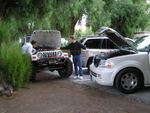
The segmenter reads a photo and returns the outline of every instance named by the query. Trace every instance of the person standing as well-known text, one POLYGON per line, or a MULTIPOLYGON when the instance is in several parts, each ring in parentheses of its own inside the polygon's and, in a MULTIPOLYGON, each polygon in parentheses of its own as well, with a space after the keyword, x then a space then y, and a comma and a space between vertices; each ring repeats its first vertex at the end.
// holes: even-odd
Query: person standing
POLYGON ((72 34, 69 38, 69 45, 65 47, 65 49, 69 49, 71 54, 73 57, 73 62, 74 66, 75 74, 74 78, 77 79, 78 78, 82 80, 83 78, 82 62, 81 49, 85 49, 87 48, 83 46, 85 45, 83 45, 79 42, 77 41, 73 35, 72 34))
POLYGON ((24 54, 28 54, 30 57, 32 68, 31 76, 30 77, 30 81, 35 82, 36 80, 35 81, 36 75, 36 70, 35 72, 36 68, 36 63, 33 63, 32 61, 32 57, 33 51, 36 49, 34 49, 36 46, 36 42, 37 41, 33 40, 30 42, 23 43, 25 44, 22 46, 22 53, 24 54))
POLYGON ((30 42, 23 43, 25 44, 22 46, 22 53, 25 54, 29 54, 31 57, 33 50, 34 52, 34 47, 36 47, 36 41, 33 40, 30 42))

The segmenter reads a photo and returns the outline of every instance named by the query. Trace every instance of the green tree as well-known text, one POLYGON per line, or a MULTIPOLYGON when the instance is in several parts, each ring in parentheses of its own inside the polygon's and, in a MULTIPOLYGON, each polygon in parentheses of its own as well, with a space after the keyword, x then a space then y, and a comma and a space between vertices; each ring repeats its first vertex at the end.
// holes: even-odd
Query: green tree
POLYGON ((28 17, 28 16, 30 17, 32 15, 38 15, 38 17, 41 17, 46 14, 49 10, 49 0, 37 0, 39 1, 35 0, 0 0, 0 15, 1 19, 4 19, 8 17, 13 15, 14 17, 14 15, 19 18, 20 17, 25 18, 23 17, 28 17))
POLYGON ((64 36, 68 36, 70 34, 74 34, 74 28, 78 20, 81 20, 83 14, 89 15, 88 16, 88 25, 92 26, 94 30, 98 28, 102 24, 104 24, 106 19, 105 16, 101 16, 106 13, 104 13, 103 8, 104 2, 101 0, 53 0, 39 0, 41 1, 33 0, 1 0, 0 3, 1 8, 0 9, 0 16, 1 20, 4 20, 11 17, 16 18, 16 21, 17 19, 19 24, 18 28, 19 32, 26 33, 24 32, 29 32, 28 28, 27 23, 34 23, 35 27, 35 29, 43 28, 48 29, 56 29, 61 31, 64 36), (101 20, 99 21, 96 20, 101 20))
POLYGON ((104 0, 107 4, 110 7, 105 6, 106 10, 106 12, 111 12, 109 13, 110 15, 111 23, 111 27, 115 29, 119 32, 125 36, 129 36, 133 35, 134 32, 139 30, 143 30, 147 27, 149 20, 149 15, 147 13, 147 6, 146 1, 138 0, 125 0, 127 1, 118 0, 110 1, 104 0))
POLYGON ((33 30, 33 28, 32 30, 30 25, 29 27, 29 23, 39 22, 41 22, 37 20, 39 20, 45 16, 49 11, 49 0, 38 0, 40 1, 34 0, 0 0, 0 21, 4 22, 8 24, 10 24, 11 28, 14 27, 15 29, 13 33, 12 31, 12 38, 14 38, 14 36, 19 37, 15 34, 30 34, 33 30), (11 26, 12 22, 14 24, 15 22, 15 25, 11 26))
POLYGON ((44 16, 46 17, 42 19, 42 22, 40 19, 39 27, 45 27, 47 28, 60 30, 63 35, 66 36, 71 35, 69 34, 74 34, 75 29, 74 29, 77 22, 80 21, 83 15, 84 14, 89 15, 88 18, 90 27, 92 24, 94 28, 95 24, 96 25, 98 26, 104 22, 100 21, 98 22, 100 23, 96 24, 97 21, 95 21, 96 19, 103 18, 103 20, 104 20, 103 16, 101 16, 103 12, 102 9, 102 7, 104 3, 102 0, 68 0, 62 1, 64 0, 50 0, 49 5, 50 3, 49 7, 50 9, 48 15, 44 16))
POLYGON ((86 12, 87 16, 87 26, 90 26, 94 32, 98 29, 101 27, 99 26, 108 26, 110 23, 109 15, 105 12, 104 8, 105 4, 105 2, 101 0, 93 0, 93 4, 90 4, 87 9, 87 14, 86 12))
POLYGON ((80 20, 83 14, 85 14, 88 4, 90 4, 94 1, 92 0, 67 0, 64 2, 63 0, 57 1, 59 0, 52 0, 51 3, 52 4, 50 16, 51 16, 51 25, 53 29, 57 29, 61 31, 64 35, 74 34, 74 28, 78 20, 80 20))
POLYGON ((101 27, 99 26, 110 26, 117 30, 124 35, 128 36, 133 34, 133 32, 134 32, 141 29, 142 31, 146 26, 149 18, 146 12, 147 8, 146 2, 141 0, 128 0, 124 1, 120 0, 64 0, 38 0, 40 1, 34 0, 0 0, 0 19, 1 21, 6 20, 17 20, 18 29, 16 26, 16 31, 22 33, 30 33, 35 29, 56 29, 61 31, 64 36, 68 36, 70 34, 74 34, 74 28, 77 22, 77 21, 81 20, 82 15, 85 14, 87 15, 87 26, 91 26, 92 30, 95 31, 101 27), (33 23, 30 25, 34 25, 34 28, 30 26, 29 28, 29 23, 33 23))

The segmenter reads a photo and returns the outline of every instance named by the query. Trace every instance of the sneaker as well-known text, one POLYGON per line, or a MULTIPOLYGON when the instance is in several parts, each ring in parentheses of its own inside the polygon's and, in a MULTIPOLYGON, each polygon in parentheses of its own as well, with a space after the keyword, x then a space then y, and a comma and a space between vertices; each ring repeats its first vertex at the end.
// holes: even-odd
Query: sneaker
POLYGON ((74 76, 74 79, 77 79, 78 77, 79 76, 74 76))
POLYGON ((79 79, 82 80, 83 78, 83 76, 80 76, 79 79))

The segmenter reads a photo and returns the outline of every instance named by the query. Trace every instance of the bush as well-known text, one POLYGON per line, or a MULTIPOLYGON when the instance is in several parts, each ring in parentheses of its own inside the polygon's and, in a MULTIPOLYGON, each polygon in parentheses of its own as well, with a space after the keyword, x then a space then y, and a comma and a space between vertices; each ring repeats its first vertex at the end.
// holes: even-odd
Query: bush
POLYGON ((7 43, 3 42, 1 45, 0 50, 0 60, 1 58, 0 65, 0 70, 4 80, 6 80, 7 83, 12 85, 14 89, 17 89, 22 87, 25 86, 29 79, 29 76, 31 72, 31 65, 29 56, 25 55, 24 56, 21 52, 21 49, 20 44, 19 44, 15 42, 7 43))
MULTIPOLYGON (((20 21, 15 19, 16 18, 11 17, 6 20, 1 21, 0 19, 0 44, 3 42, 8 42, 12 40, 18 41, 20 37, 22 37, 25 32, 21 32, 21 30, 23 26, 19 25, 21 24, 20 21)), ((26 28, 25 28, 23 29, 28 29, 26 28)))
POLYGON ((4 24, 5 23, 0 22, 0 45, 3 41, 8 42, 10 41, 10 32, 9 34, 8 29, 9 27, 4 24))

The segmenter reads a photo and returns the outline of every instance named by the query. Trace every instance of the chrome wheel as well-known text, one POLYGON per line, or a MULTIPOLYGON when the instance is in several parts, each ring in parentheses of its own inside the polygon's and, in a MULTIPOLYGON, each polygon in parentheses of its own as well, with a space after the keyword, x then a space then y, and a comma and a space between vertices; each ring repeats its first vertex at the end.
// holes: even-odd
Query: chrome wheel
POLYGON ((121 79, 121 84, 124 89, 129 90, 133 89, 137 86, 138 80, 137 76, 133 73, 127 73, 123 75, 121 79))
POLYGON ((121 70, 117 75, 117 76, 115 80, 115 84, 116 88, 120 90, 122 92, 128 94, 133 93, 140 89, 143 85, 143 80, 142 76, 143 76, 141 72, 140 74, 140 71, 134 68, 128 68, 121 70))

